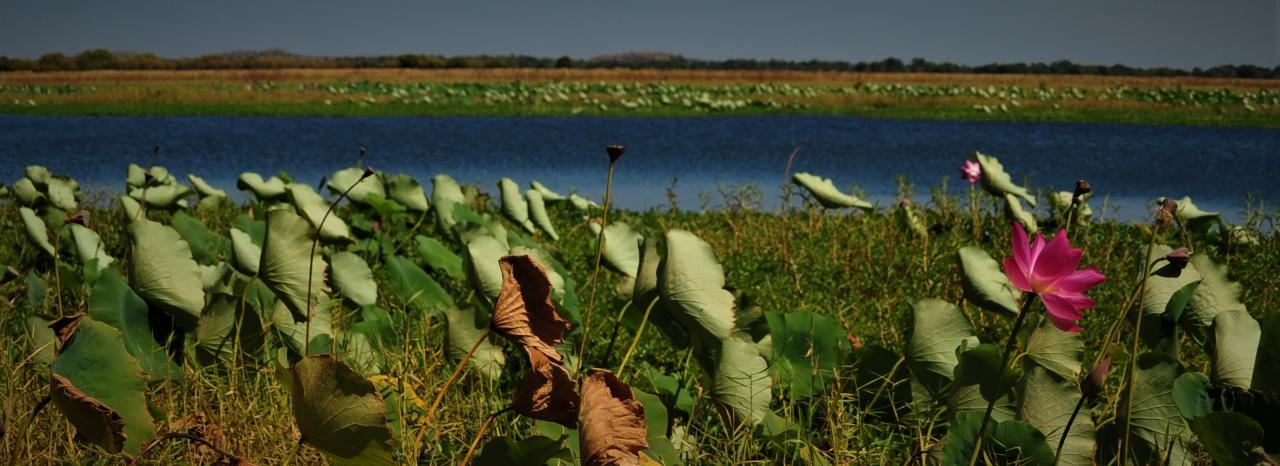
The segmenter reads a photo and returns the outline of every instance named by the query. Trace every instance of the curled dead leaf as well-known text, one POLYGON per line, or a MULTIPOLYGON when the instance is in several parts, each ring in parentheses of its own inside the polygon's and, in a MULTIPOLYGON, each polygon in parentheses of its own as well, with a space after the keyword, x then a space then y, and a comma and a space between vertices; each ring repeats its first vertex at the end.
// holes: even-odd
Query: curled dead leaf
POLYGON ((649 447, 647 440, 647 425, 643 406, 634 396, 630 387, 617 378, 611 371, 592 368, 582 382, 579 417, 580 431, 580 450, 583 466, 628 465, 640 465, 641 461, 639 453, 649 447))
POLYGON ((49 328, 53 330, 58 342, 57 348, 60 353, 62 347, 66 344, 68 340, 72 338, 83 316, 81 313, 76 315, 63 317, 56 320, 49 324, 49 328))
POLYGON ((552 285, 544 267, 531 257, 526 255, 504 256, 499 262, 503 280, 502 287, 498 295, 491 322, 492 329, 499 334, 529 350, 537 351, 553 362, 560 363, 563 358, 553 346, 561 342, 570 324, 559 316, 551 299, 552 285))
POLYGON ((125 444, 124 419, 116 412, 98 400, 88 395, 73 385, 69 379, 57 374, 52 374, 51 400, 65 415, 75 427, 78 435, 112 453, 119 453, 125 444))
POLYGON ((512 402, 514 411, 526 417, 557 423, 572 429, 577 427, 579 411, 579 398, 574 381, 564 367, 550 360, 540 352, 526 348, 531 367, 517 389, 512 402))

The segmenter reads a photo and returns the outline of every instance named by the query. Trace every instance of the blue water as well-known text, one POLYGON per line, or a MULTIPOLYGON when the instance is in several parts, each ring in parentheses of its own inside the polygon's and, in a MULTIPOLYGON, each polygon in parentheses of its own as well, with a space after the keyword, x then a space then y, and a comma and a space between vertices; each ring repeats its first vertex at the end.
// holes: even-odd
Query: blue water
MULTIPOLYGON (((997 156, 1018 181, 1028 176, 1034 188, 1070 190, 1078 177, 1088 179, 1099 193, 1093 205, 1097 211, 1105 195, 1119 218, 1143 216, 1145 202, 1158 196, 1190 196, 1201 206, 1238 218, 1248 192, 1271 205, 1280 200, 1280 131, 1264 129, 1085 124, 920 121, 834 117, 704 117, 682 118, 510 117, 389 117, 367 118, 289 117, 46 117, 0 116, 0 180, 10 182, 21 176, 24 165, 39 163, 97 189, 122 189, 128 162, 161 164, 180 177, 191 172, 231 192, 240 171, 255 171, 267 175, 286 169, 297 181, 313 183, 337 169, 355 164, 358 146, 368 147, 368 161, 380 170, 409 173, 426 183, 430 176, 443 171, 463 182, 477 182, 492 192, 498 177, 509 176, 524 185, 533 178, 556 190, 577 190, 599 199, 607 163, 604 144, 623 143, 629 148, 619 164, 615 182, 618 205, 631 209, 666 205, 666 188, 676 175, 681 207, 700 208, 699 192, 716 192, 716 187, 755 184, 764 192, 765 207, 776 207, 788 153, 800 146, 794 169, 832 177, 843 189, 855 184, 873 198, 888 204, 896 195, 896 177, 903 176, 915 184, 917 197, 948 176, 952 192, 964 193, 956 168, 974 150, 997 156), (151 156, 154 145, 163 147, 157 159, 151 156)), ((720 198, 714 194, 709 205, 717 206, 720 198)))

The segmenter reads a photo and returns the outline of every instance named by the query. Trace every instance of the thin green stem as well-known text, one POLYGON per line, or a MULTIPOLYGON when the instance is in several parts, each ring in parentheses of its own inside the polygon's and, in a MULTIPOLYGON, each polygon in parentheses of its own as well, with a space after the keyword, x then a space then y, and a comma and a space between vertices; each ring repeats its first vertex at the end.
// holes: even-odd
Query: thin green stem
POLYGON ((492 332, 492 328, 488 328, 476 341, 464 357, 459 362, 452 375, 445 383, 437 394, 432 404, 429 408, 424 418, 422 426, 415 438, 415 445, 420 444, 424 434, 432 421, 446 394, 449 389, 459 377, 474 353, 482 343, 488 339, 492 332))
POLYGON ((627 311, 631 306, 635 300, 631 300, 624 305, 618 313, 614 325, 604 356, 605 358, 604 365, 608 366, 610 357, 624 318, 627 311))
POLYGON ((633 338, 626 352, 623 357, 617 372, 618 374, 622 374, 625 369, 630 358, 634 352, 645 329, 649 317, 652 310, 659 300, 659 297, 655 296, 646 308, 641 321, 633 338))
POLYGON ((463 459, 459 464, 470 464, 470 460, 472 457, 478 444, 491 425, 494 419, 500 415, 511 410, 511 407, 507 407, 494 413, 490 414, 477 432, 466 453, 463 459))
POLYGON ((304 357, 310 355, 309 347, 311 339, 310 334, 311 323, 314 316, 314 306, 311 298, 316 250, 320 239, 322 227, 336 205, 348 196, 349 192, 355 187, 370 176, 372 172, 365 172, 367 173, 346 189, 333 203, 329 205, 316 228, 316 233, 313 238, 308 265, 307 291, 306 295, 307 313, 307 320, 305 328, 304 340, 304 357))
POLYGON ((996 383, 996 395, 989 400, 985 410, 983 418, 978 431, 972 455, 968 464, 972 466, 976 465, 986 429, 996 402, 999 398, 999 394, 1005 389, 1003 372, 1007 370, 1010 357, 1013 352, 1017 342, 1017 336, 1031 305, 1035 300, 1030 295, 1025 298, 1009 334, 1002 356, 1002 360, 1000 366, 1001 374, 996 383))
POLYGON ((595 301, 598 277, 602 262, 602 257, 605 244, 605 229, 608 224, 608 217, 611 201, 611 191, 616 162, 611 161, 608 170, 601 223, 598 238, 596 255, 592 274, 589 283, 590 292, 586 310, 583 319, 582 331, 575 372, 580 371, 583 366, 586 355, 585 351, 589 340, 590 321, 595 301))
MULTIPOLYGON (((1126 450, 1130 444, 1132 404, 1132 393, 1137 361, 1137 349, 1141 333, 1141 326, 1144 310, 1139 307, 1135 321, 1129 358, 1129 362, 1126 366, 1126 380, 1125 389, 1126 408, 1124 436, 1120 445, 1120 465, 1123 466, 1127 461, 1126 450)), ((1150 259, 1160 227, 1156 226, 1151 235, 1145 256, 1141 259, 1144 265, 1138 291, 1135 295, 1139 296, 1143 294, 1154 262, 1150 259)), ((1124 320, 1123 315, 1117 320, 1124 320)))
POLYGON ((1055 454, 1055 459, 1054 464, 1058 463, 1061 457, 1062 450, 1070 430, 1074 423, 1086 400, 1086 396, 1082 393, 1074 408, 1062 433, 1057 446, 1055 454))

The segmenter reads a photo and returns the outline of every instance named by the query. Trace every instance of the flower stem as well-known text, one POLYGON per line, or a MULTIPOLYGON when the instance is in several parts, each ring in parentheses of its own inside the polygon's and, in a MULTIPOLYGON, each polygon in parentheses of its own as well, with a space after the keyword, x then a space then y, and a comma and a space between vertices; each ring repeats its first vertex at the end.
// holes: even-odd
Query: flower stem
POLYGON ((581 339, 576 363, 575 374, 583 367, 586 347, 588 343, 590 320, 594 306, 599 272, 602 262, 602 256, 605 245, 605 230, 611 202, 611 191, 616 162, 611 160, 608 171, 600 230, 598 236, 596 256, 592 273, 589 284, 589 298, 583 320, 581 339))
POLYGON ((989 400, 981 423, 978 432, 973 451, 970 458, 969 466, 976 465, 986 429, 991 417, 994 406, 1004 388, 1004 372, 1007 368, 1010 357, 1014 350, 1017 340, 1017 336, 1031 305, 1034 301, 1033 297, 1027 296, 1020 308, 1007 340, 1000 366, 1001 373, 996 383, 995 396, 989 400))
POLYGON ((308 265, 307 294, 306 292, 307 315, 304 338, 304 357, 310 355, 309 348, 311 339, 310 334, 311 323, 313 316, 314 307, 311 299, 316 249, 320 240, 321 230, 325 222, 337 204, 347 197, 350 191, 361 182, 369 176, 363 176, 346 189, 334 202, 328 206, 320 222, 315 227, 316 233, 313 239, 308 265))
POLYGON ((975 185, 971 184, 970 191, 970 200, 973 220, 972 218, 973 241, 975 245, 980 244, 981 232, 981 221, 979 201, 979 196, 975 185))
MULTIPOLYGON (((1141 333, 1141 326, 1144 310, 1139 306, 1135 322, 1129 358, 1130 362, 1126 366, 1126 382, 1125 389, 1126 408, 1124 436, 1120 445, 1120 466, 1126 464, 1127 457, 1124 453, 1129 446, 1131 429, 1132 397, 1134 378, 1137 367, 1137 351, 1141 333)), ((1158 226, 1152 232, 1145 256, 1141 258, 1144 265, 1138 291, 1134 296, 1141 296, 1145 291, 1145 287, 1154 262, 1150 260, 1159 230, 1158 226)), ((1123 311, 1128 313, 1129 304, 1123 311)), ((1120 320, 1124 319, 1123 314, 1120 320)))
POLYGON ((622 374, 630 358, 634 352, 646 326, 651 311, 658 301, 659 297, 655 296, 647 307, 634 337, 622 359, 621 363, 617 371, 618 374, 622 374))
POLYGON ((1074 408, 1062 433, 1056 449, 1054 465, 1059 462, 1064 445, 1071 428, 1072 427, 1077 416, 1081 410, 1087 397, 1082 393, 1074 408))

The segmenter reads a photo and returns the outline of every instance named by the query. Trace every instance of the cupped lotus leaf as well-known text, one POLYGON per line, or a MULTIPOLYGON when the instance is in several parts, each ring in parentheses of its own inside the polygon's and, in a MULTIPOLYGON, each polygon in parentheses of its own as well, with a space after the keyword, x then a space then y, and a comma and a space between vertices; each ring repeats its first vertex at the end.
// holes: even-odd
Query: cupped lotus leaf
POLYGON ((33 360, 46 366, 52 363, 54 360, 56 349, 56 338, 52 330, 49 328, 50 322, 37 316, 28 316, 25 320, 27 334, 31 340, 31 352, 33 360))
POLYGON ((128 352, 119 331, 104 323, 81 316, 60 319, 52 325, 62 343, 52 367, 53 379, 51 398, 53 402, 77 430, 79 436, 109 452, 122 452, 134 455, 155 436, 155 427, 145 399, 146 381, 137 362, 128 352))
POLYGON ((804 172, 793 174, 792 179, 794 183, 803 187, 824 207, 831 209, 842 208, 856 208, 864 210, 870 210, 874 208, 872 204, 858 197, 841 192, 834 184, 831 179, 821 177, 804 172))
POLYGON ((1093 212, 1088 203, 1089 194, 1082 195, 1080 204, 1073 208, 1072 201, 1074 194, 1073 192, 1061 191, 1050 194, 1048 197, 1054 216, 1059 225, 1065 225, 1068 216, 1072 217, 1074 224, 1078 226, 1087 225, 1092 217, 1093 212))
POLYGON ((429 210, 430 204, 427 199, 424 189, 418 181, 406 174, 398 174, 384 176, 386 190, 391 199, 411 210, 424 213, 429 210))
POLYGON ((326 186, 333 195, 338 196, 350 189, 347 198, 355 202, 363 204, 369 204, 368 197, 373 194, 383 198, 387 197, 386 190, 380 176, 372 175, 361 180, 366 169, 357 167, 351 167, 334 172, 328 179, 326 186))
POLYGON ((307 295, 310 290, 312 306, 318 305, 322 296, 327 296, 329 289, 326 283, 326 261, 318 254, 312 255, 311 225, 296 214, 287 210, 272 210, 267 213, 267 226, 259 269, 258 276, 296 316, 308 316, 307 295))
POLYGON ((984 411, 991 400, 996 400, 991 416, 993 420, 1002 421, 1014 419, 1016 407, 1013 400, 1013 392, 1016 387, 1016 376, 1014 372, 1001 366, 1001 349, 992 344, 981 344, 958 353, 958 363, 955 370, 955 379, 950 388, 947 406, 957 413, 967 411, 984 411))
POLYGON ((265 180, 259 174, 252 172, 245 172, 238 177, 236 185, 239 190, 252 192, 259 201, 277 200, 281 200, 286 197, 287 192, 285 182, 279 178, 274 176, 269 179, 265 180))
POLYGON ((512 222, 522 227, 530 233, 534 233, 536 230, 529 216, 527 201, 522 196, 518 184, 509 178, 504 177, 499 180, 498 185, 500 191, 501 203, 501 209, 504 215, 512 222))
POLYGON ((572 461, 573 457, 569 449, 565 447, 565 438, 555 439, 541 435, 535 435, 518 441, 508 436, 495 437, 487 442, 476 457, 472 465, 477 466, 541 465, 546 464, 561 464, 572 461))
POLYGON ((1005 171, 1003 166, 996 157, 990 156, 975 151, 974 158, 981 167, 981 174, 980 179, 982 187, 990 194, 997 197, 1014 196, 1021 198, 1034 207, 1038 204, 1036 198, 1024 187, 1015 184, 1010 174, 1005 171))
POLYGON ((182 369, 160 341, 168 337, 168 328, 153 328, 151 313, 145 301, 134 292, 114 270, 107 270, 101 274, 91 291, 89 300, 88 315, 95 320, 110 325, 121 332, 122 340, 128 352, 135 358, 150 381, 178 380, 182 379, 182 369))
POLYGON ((132 244, 129 265, 130 283, 136 293, 149 304, 163 310, 171 316, 178 327, 188 331, 195 330, 204 304, 204 293, 201 273, 188 245, 174 229, 153 221, 142 219, 127 226, 132 244))
POLYGON ((293 414, 303 442, 325 453, 335 465, 367 466, 378 465, 394 465, 394 442, 388 425, 386 404, 370 381, 331 355, 306 356, 289 370, 293 414))
POLYGON ((665 237, 666 252, 662 262, 658 283, 663 306, 690 332, 705 343, 728 339, 735 329, 735 300, 733 294, 724 289, 725 277, 723 269, 710 245, 692 233, 681 230, 670 230, 665 237))
MULTIPOLYGON (((1166 315, 1172 319, 1182 314, 1192 295, 1186 290, 1195 290, 1203 279, 1194 267, 1180 268, 1162 260, 1172 249, 1164 245, 1155 245, 1147 259, 1148 263, 1153 263, 1152 270, 1144 286, 1142 300, 1142 310, 1147 315, 1166 315)), ((1211 316, 1210 321, 1204 324, 1206 328, 1213 321, 1211 316)))
POLYGON ((1210 258, 1203 254, 1194 254, 1191 258, 1191 264, 1201 280, 1188 302, 1188 312, 1183 313, 1183 321, 1197 327, 1207 327, 1213 324, 1216 317, 1223 312, 1234 311, 1245 311, 1247 307, 1240 301, 1241 289, 1241 284, 1229 280, 1226 267, 1218 265, 1210 258))
POLYGON ((471 239, 467 244, 467 255, 465 259, 468 277, 476 291, 491 300, 496 300, 502 287, 502 273, 499 263, 500 259, 508 254, 509 248, 491 236, 482 235, 471 239))
POLYGON ((294 315, 283 302, 277 301, 272 308, 270 324, 278 333, 281 341, 295 354, 302 355, 308 352, 313 355, 318 354, 329 353, 328 348, 314 343, 321 342, 332 342, 333 338, 332 316, 329 298, 323 295, 313 311, 308 330, 308 322, 294 315))
MULTIPOLYGON (((1178 220, 1184 227, 1193 232, 1199 234, 1205 234, 1213 224, 1221 222, 1221 215, 1217 212, 1213 212, 1205 211, 1197 207, 1189 197, 1184 197, 1177 201, 1177 207, 1175 214, 1178 220)), ((1164 202, 1163 198, 1158 202, 1164 202)))
POLYGON ((175 213, 171 219, 170 224, 190 247, 194 259, 199 263, 208 265, 219 262, 226 253, 229 246, 228 239, 214 232, 198 219, 181 211, 175 213))
POLYGON ((175 183, 170 184, 165 184, 143 188, 135 188, 129 191, 128 196, 136 200, 147 204, 145 205, 168 209, 176 206, 181 207, 181 202, 186 197, 190 195, 192 191, 189 187, 175 183))
POLYGON ((145 218, 145 212, 141 204, 136 200, 127 196, 119 196, 118 201, 125 216, 126 222, 133 222, 143 218, 145 218))
POLYGON ((227 197, 226 191, 221 189, 216 188, 210 185, 203 179, 193 174, 188 174, 187 176, 190 183, 201 197, 227 197))
POLYGON ((978 341, 968 321, 957 307, 944 301, 933 299, 918 301, 913 308, 913 325, 907 345, 907 362, 914 375, 931 393, 938 394, 952 380, 958 360, 957 349, 963 345, 968 348, 978 346, 978 341))
POLYGON ((532 419, 554 422, 571 429, 578 428, 579 402, 580 398, 577 389, 577 384, 562 365, 554 362, 546 357, 543 352, 524 347, 531 366, 513 396, 512 407, 515 412, 532 419))
POLYGON ((241 310, 234 297, 219 295, 213 299, 202 315, 199 325, 195 333, 194 349, 197 360, 203 365, 234 362, 238 351, 241 355, 251 359, 259 357, 265 344, 265 332, 260 316, 247 305, 241 310))
POLYGON ((1026 422, 1041 432, 1050 446, 1056 449, 1065 431, 1067 435, 1058 464, 1069 466, 1089 466, 1093 464, 1095 445, 1095 426, 1090 415, 1086 411, 1076 416, 1068 431, 1067 426, 1077 403, 1082 395, 1074 378, 1064 378, 1043 367, 1034 365, 1026 371, 1021 382, 1018 413, 1018 419, 1026 422))
POLYGON ((498 221, 487 214, 481 214, 474 211, 465 204, 455 204, 453 218, 455 222, 452 229, 464 245, 479 236, 490 236, 501 243, 504 248, 509 248, 509 235, 502 222, 498 221))
POLYGON ((658 283, 659 267, 661 263, 660 247, 658 238, 646 238, 640 249, 640 256, 632 292, 632 302, 646 304, 658 295, 658 283))
POLYGON ((1038 224, 1032 212, 1025 209, 1022 205, 1020 200, 1015 196, 1011 194, 1006 194, 1004 198, 1006 202, 1006 206, 1009 216, 1021 224, 1029 233, 1033 233, 1039 230, 1038 224))
POLYGON ((134 163, 130 163, 127 168, 126 185, 127 187, 132 188, 142 187, 145 183, 146 169, 134 163))
MULTIPOLYGON (((639 271, 641 248, 644 238, 625 222, 611 222, 604 230, 604 242, 603 259, 606 266, 616 272, 629 277, 636 277, 639 271)), ((593 236, 598 236, 601 230, 598 223, 589 223, 593 236)))
POLYGON ((454 302, 442 286, 411 261, 401 256, 393 256, 386 259, 385 265, 389 278, 389 289, 405 306, 415 310, 428 312, 432 314, 453 306, 454 302))
POLYGON ((559 236, 555 229, 554 225, 551 221, 546 209, 545 201, 539 192, 533 189, 526 191, 526 197, 532 223, 539 229, 545 233, 554 241, 559 241, 559 236))
POLYGON ((31 180, 36 187, 43 189, 47 187, 48 183, 53 177, 52 173, 47 167, 36 165, 31 165, 24 168, 24 177, 31 180))
POLYGON ((1261 326, 1245 310, 1231 310, 1219 313, 1214 320, 1211 352, 1213 365, 1212 376, 1216 385, 1247 389, 1251 387, 1261 336, 1261 326))
POLYGON ((228 290, 222 287, 226 284, 225 280, 232 269, 224 262, 219 262, 213 265, 199 265, 202 278, 202 289, 204 289, 207 295, 211 295, 220 290, 228 290))
POLYGON ((1131 407, 1132 417, 1127 417, 1124 410, 1119 410, 1117 424, 1122 429, 1126 422, 1130 424, 1130 430, 1135 442, 1135 448, 1139 453, 1138 461, 1145 463, 1159 455, 1169 464, 1176 465, 1191 464, 1193 459, 1184 448, 1190 440, 1190 432, 1174 400, 1173 393, 1174 382, 1184 371, 1182 364, 1169 354, 1161 352, 1142 353, 1138 358, 1133 390, 1122 391, 1120 406, 1131 407), (1126 393, 1133 393, 1131 399, 1126 393))
POLYGON ((245 232, 233 227, 229 231, 232 248, 232 259, 231 263, 239 272, 249 276, 256 276, 259 270, 262 253, 261 247, 253 242, 252 238, 245 232))
POLYGON ((752 341, 746 335, 736 334, 720 341, 719 360, 715 362, 711 392, 712 398, 729 410, 738 422, 753 426, 760 425, 771 412, 769 408, 772 396, 771 391, 772 380, 769 374, 768 362, 760 355, 752 341))
POLYGON ((444 310, 448 333, 447 338, 448 352, 451 360, 458 364, 474 348, 469 365, 490 381, 495 381, 501 377, 506 358, 501 348, 491 343, 488 338, 490 332, 488 323, 479 321, 479 316, 473 311, 451 307, 444 310))
POLYGON ((434 238, 421 235, 416 235, 415 240, 419 254, 430 268, 455 278, 465 278, 465 273, 463 267, 463 259, 438 240, 434 238))
POLYGON ((57 257, 56 249, 50 241, 45 222, 31 209, 27 207, 20 207, 19 210, 25 233, 30 243, 37 247, 44 252, 50 257, 57 257))
POLYGON ((592 368, 581 383, 581 403, 579 414, 580 435, 578 440, 582 466, 602 466, 633 465, 641 463, 639 453, 650 447, 647 441, 648 431, 643 404, 636 399, 630 387, 608 370, 592 368))
POLYGON ((78 224, 70 224, 70 230, 77 253, 82 263, 87 264, 91 261, 96 260, 97 267, 98 271, 105 270, 116 260, 105 252, 105 247, 99 235, 91 229, 78 224))
POLYGON ((308 185, 296 183, 290 183, 286 187, 295 207, 313 226, 319 229, 321 237, 330 240, 351 240, 351 232, 347 224, 333 212, 329 212, 330 206, 325 200, 308 185))
POLYGON ((540 353, 551 361, 558 363, 564 362, 554 346, 561 342, 570 324, 560 317, 552 300, 553 289, 545 268, 528 255, 504 256, 499 262, 502 282, 490 325, 496 333, 528 350, 540 353))
POLYGON ((30 179, 22 178, 14 183, 13 187, 13 191, 22 205, 31 206, 37 205, 47 199, 47 196, 36 187, 30 179))
POLYGON ((1047 319, 1043 319, 1027 339, 1026 356, 1034 363, 1052 372, 1062 378, 1073 380, 1079 379, 1082 369, 1081 359, 1084 353, 1084 340, 1080 333, 1066 332, 1059 329, 1047 319))
POLYGON ((986 310, 1015 316, 1018 311, 1018 303, 1022 293, 1014 287, 998 263, 984 250, 975 246, 964 246, 957 252, 958 264, 963 278, 961 282, 965 298, 986 310))
POLYGON ((454 218, 455 206, 460 205, 466 205, 467 201, 458 183, 448 175, 440 174, 432 178, 433 189, 431 202, 436 210, 438 227, 445 231, 450 231, 456 222, 454 218))
POLYGON ((336 252, 331 256, 333 281, 338 292, 358 305, 363 306, 376 304, 377 298, 377 288, 372 271, 368 265, 359 255, 346 251, 336 252))
POLYGON ((70 212, 77 210, 76 194, 71 182, 66 179, 60 178, 49 178, 46 190, 50 204, 57 208, 70 212))
POLYGON ((551 190, 538 181, 534 180, 530 182, 530 188, 535 191, 537 191, 544 201, 549 202, 558 202, 567 200, 568 198, 551 190))
POLYGON ((781 382, 782 386, 789 388, 790 396, 803 398, 822 394, 834 377, 834 369, 843 362, 851 350, 849 342, 840 322, 834 318, 804 311, 787 313, 765 312, 772 341, 772 349, 770 370, 775 379, 781 382))
POLYGON ((587 198, 581 196, 575 193, 571 193, 568 198, 571 205, 578 211, 584 211, 600 207, 595 202, 587 198))

